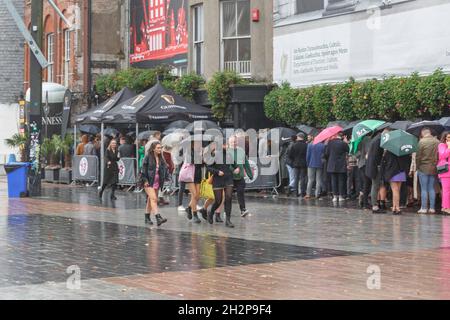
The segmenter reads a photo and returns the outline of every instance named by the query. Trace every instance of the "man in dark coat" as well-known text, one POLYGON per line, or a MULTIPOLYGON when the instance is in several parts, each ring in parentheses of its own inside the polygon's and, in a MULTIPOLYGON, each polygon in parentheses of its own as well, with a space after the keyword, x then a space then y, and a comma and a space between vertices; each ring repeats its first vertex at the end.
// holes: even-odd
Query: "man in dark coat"
POLYGON ((324 155, 327 160, 327 171, 331 176, 333 195, 333 202, 342 201, 346 200, 344 196, 346 192, 345 183, 346 185, 347 161, 347 155, 349 151, 349 147, 347 139, 344 141, 341 133, 329 142, 325 150, 325 155, 324 155))
MULTIPOLYGON (((367 177, 371 179, 372 184, 371 189, 371 196, 372 212, 376 214, 377 213, 384 213, 386 208, 385 202, 386 198, 386 189, 382 181, 380 169, 381 162, 383 157, 384 150, 380 147, 381 143, 381 138, 382 134, 380 133, 374 137, 370 143, 366 157, 366 164, 365 173, 367 177), (378 195, 380 195, 380 202, 378 202, 378 195)), ((386 133, 390 129, 385 129, 386 133)))
POLYGON ((295 143, 290 149, 288 155, 290 159, 292 166, 294 170, 294 186, 292 190, 298 196, 304 197, 306 195, 307 187, 307 163, 306 159, 307 151, 307 144, 305 140, 305 136, 302 132, 297 136, 297 140, 295 143), (300 191, 299 188, 299 181, 300 183, 300 191))

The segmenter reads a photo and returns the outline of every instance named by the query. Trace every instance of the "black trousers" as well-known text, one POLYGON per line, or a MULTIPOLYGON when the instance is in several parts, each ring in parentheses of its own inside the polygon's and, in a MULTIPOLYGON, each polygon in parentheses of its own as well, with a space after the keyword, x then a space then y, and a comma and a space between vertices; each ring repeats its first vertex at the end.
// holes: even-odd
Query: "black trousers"
POLYGON ((366 176, 365 171, 366 167, 365 166, 361 168, 359 168, 359 172, 360 180, 362 184, 362 192, 363 194, 362 199, 363 205, 369 204, 369 195, 371 194, 371 190, 372 180, 368 177, 366 176))
POLYGON ((215 201, 211 209, 211 212, 213 215, 220 206, 222 202, 222 198, 224 193, 225 195, 224 208, 227 216, 231 216, 232 204, 232 199, 233 187, 225 187, 227 188, 214 190, 215 201))
POLYGON ((234 180, 234 188, 235 188, 237 193, 238 201, 240 208, 241 211, 245 211, 246 210, 245 195, 245 190, 246 184, 244 179, 239 179, 241 180, 234 180))
MULTIPOLYGON (((114 196, 115 194, 116 189, 117 191, 117 184, 112 184, 111 186, 112 192, 111 196, 114 196)), ((108 186, 107 184, 103 184, 101 190, 101 194, 103 194, 103 193, 107 187, 108 186)))
POLYGON ((306 194, 308 178, 307 173, 307 169, 306 167, 302 167, 300 168, 298 167, 293 169, 295 169, 295 179, 294 190, 292 190, 298 193, 296 194, 300 194, 303 196, 307 195, 306 194), (300 190, 299 187, 299 183, 300 185, 300 190))
POLYGON ((358 167, 352 167, 348 170, 347 177, 347 195, 350 196, 357 196, 361 190, 362 189, 361 185, 361 181, 359 175, 359 171, 358 167))
POLYGON ((346 173, 330 173, 331 175, 331 182, 332 186, 333 196, 345 196, 346 192, 346 173))

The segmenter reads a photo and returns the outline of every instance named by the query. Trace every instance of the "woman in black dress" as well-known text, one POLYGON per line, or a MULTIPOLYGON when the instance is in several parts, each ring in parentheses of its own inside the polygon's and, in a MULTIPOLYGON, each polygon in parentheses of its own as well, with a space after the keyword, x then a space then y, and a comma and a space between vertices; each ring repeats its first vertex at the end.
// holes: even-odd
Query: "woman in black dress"
POLYGON ((108 147, 105 152, 105 160, 104 179, 103 184, 101 190, 99 194, 100 199, 102 199, 104 191, 108 185, 111 186, 112 190, 111 196, 111 200, 117 200, 115 193, 119 179, 118 177, 119 173, 118 163, 119 159, 117 144, 116 140, 111 140, 108 147))
POLYGON ((225 197, 224 204, 226 216, 226 227, 231 228, 235 228, 231 221, 232 200, 232 196, 234 184, 233 179, 233 171, 235 168, 231 165, 233 161, 230 154, 227 151, 227 146, 225 142, 221 147, 213 151, 212 154, 215 158, 214 163, 208 166, 208 171, 212 173, 213 177, 213 186, 215 201, 208 215, 208 222, 213 225, 213 218, 216 211, 221 205, 223 197, 225 197))
POLYGON ((169 179, 170 175, 168 167, 162 155, 162 147, 160 142, 156 141, 151 144, 151 145, 147 155, 144 158, 141 171, 144 184, 145 191, 148 197, 145 219, 145 223, 152 225, 151 215, 154 215, 156 219, 158 227, 167 221, 158 212, 158 191, 162 190, 165 181, 169 179))
POLYGON ((195 164, 194 181, 192 182, 186 182, 186 186, 190 193, 190 200, 189 205, 186 209, 187 214, 187 218, 197 224, 202 223, 198 216, 198 212, 197 205, 200 198, 200 189, 202 178, 202 170, 204 166, 203 161, 203 150, 201 141, 191 141, 191 148, 190 152, 186 152, 184 159, 184 163, 195 164))

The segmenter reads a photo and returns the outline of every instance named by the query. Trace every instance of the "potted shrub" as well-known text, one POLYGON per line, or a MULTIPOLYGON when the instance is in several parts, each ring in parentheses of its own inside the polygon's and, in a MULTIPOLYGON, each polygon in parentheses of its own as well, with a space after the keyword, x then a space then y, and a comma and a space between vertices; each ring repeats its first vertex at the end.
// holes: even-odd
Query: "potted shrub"
POLYGON ((60 164, 60 160, 62 141, 61 136, 53 135, 52 139, 45 138, 42 144, 41 149, 41 153, 45 160, 45 165, 44 169, 45 173, 45 177, 44 180, 50 182, 54 182, 59 181, 59 171, 61 168, 60 164))
POLYGON ((28 139, 27 135, 18 134, 14 134, 11 138, 7 139, 5 139, 5 144, 11 148, 15 149, 19 147, 19 154, 20 158, 19 161, 21 162, 25 162, 26 160, 26 146, 28 139))
POLYGON ((62 140, 61 149, 64 160, 64 167, 60 169, 59 174, 59 182, 64 183, 70 184, 72 181, 72 158, 71 149, 73 145, 73 136, 69 134, 67 135, 66 135, 64 140, 62 140))

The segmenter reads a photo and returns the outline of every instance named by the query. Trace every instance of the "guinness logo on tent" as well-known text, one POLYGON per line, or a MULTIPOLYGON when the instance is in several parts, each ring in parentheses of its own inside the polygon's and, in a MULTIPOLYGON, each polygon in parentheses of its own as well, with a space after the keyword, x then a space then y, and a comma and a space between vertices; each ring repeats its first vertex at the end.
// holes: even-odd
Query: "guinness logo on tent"
POLYGON ((175 104, 175 100, 173 96, 169 95, 162 95, 161 98, 165 100, 168 103, 172 105, 175 104))
POLYGON ((139 95, 139 96, 135 98, 135 99, 132 103, 131 105, 133 106, 138 103, 145 99, 146 97, 143 95, 139 95))

